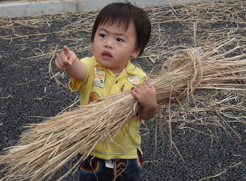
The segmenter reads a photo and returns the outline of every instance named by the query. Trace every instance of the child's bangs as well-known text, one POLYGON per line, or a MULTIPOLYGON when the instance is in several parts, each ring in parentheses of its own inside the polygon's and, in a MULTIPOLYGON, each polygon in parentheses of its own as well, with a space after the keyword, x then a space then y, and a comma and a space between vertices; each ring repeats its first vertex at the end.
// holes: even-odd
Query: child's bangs
POLYGON ((121 15, 117 16, 106 16, 102 18, 100 24, 103 25, 107 24, 112 25, 117 24, 117 26, 123 26, 125 29, 126 31, 129 27, 129 26, 131 19, 130 17, 125 17, 121 15))

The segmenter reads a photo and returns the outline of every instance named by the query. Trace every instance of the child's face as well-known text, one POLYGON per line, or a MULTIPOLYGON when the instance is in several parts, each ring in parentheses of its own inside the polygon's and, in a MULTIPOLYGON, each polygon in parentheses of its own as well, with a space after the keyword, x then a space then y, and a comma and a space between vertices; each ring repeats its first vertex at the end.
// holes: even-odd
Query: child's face
POLYGON ((131 22, 127 30, 125 30, 125 26, 123 24, 119 26, 118 23, 111 24, 109 23, 99 25, 95 34, 93 45, 93 53, 97 61, 103 66, 109 68, 112 72, 116 74, 121 72, 127 64, 130 57, 136 58, 139 54, 140 50, 136 48, 136 34, 134 26, 135 25, 131 22))

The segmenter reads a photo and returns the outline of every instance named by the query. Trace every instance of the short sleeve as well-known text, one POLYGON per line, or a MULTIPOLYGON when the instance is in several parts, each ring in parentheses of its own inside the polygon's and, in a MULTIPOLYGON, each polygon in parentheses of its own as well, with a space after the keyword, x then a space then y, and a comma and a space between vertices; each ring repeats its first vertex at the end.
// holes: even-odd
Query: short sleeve
POLYGON ((95 61, 94 57, 86 57, 86 58, 79 60, 82 61, 84 63, 87 68, 87 76, 85 80, 81 82, 76 79, 72 77, 71 78, 68 84, 70 90, 74 92, 79 90, 85 92, 86 92, 87 89, 88 91, 88 86, 92 85, 87 82, 90 81, 91 78, 93 74, 94 69, 95 61))

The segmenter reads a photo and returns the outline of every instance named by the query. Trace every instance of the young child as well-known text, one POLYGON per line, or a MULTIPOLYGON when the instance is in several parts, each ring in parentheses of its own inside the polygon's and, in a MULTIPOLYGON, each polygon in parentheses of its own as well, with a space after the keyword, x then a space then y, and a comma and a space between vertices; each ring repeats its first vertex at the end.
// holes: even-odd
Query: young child
MULTIPOLYGON (((130 57, 135 58, 141 55, 150 38, 151 26, 150 22, 146 14, 143 10, 128 3, 112 3, 102 9, 96 19, 94 24, 91 38, 93 46, 93 57, 89 57, 79 60, 74 52, 70 51, 65 45, 62 51, 55 60, 56 67, 61 70, 65 70, 71 78, 69 86, 72 91, 80 90, 80 99, 81 105, 85 105, 103 96, 127 91, 131 91, 132 95, 135 97, 142 107, 140 115, 140 119, 147 120, 155 116, 157 109, 156 92, 154 86, 149 83, 144 83, 144 79, 146 75, 141 69, 135 66, 130 61, 130 57)), ((119 180, 136 181, 140 179, 141 156, 142 152, 140 148, 141 138, 139 134, 139 127, 142 123, 135 117, 131 120, 129 120, 130 124, 126 124, 119 132, 113 140, 109 143, 105 141, 101 143, 91 152, 91 156, 80 165, 80 180, 98 180, 102 181, 119 180)))

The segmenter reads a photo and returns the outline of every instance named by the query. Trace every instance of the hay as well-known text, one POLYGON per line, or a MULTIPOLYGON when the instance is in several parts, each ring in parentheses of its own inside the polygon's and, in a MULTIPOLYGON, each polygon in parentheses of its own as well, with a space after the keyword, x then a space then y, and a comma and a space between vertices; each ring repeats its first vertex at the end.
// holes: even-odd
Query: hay
MULTIPOLYGON (((85 106, 81 106, 71 111, 64 113, 39 124, 30 125, 30 130, 23 134, 19 145, 8 148, 8 154, 0 157, 1 164, 7 163, 7 173, 4 179, 9 180, 16 179, 23 180, 27 179, 36 180, 50 179, 57 170, 75 156, 81 151, 85 153, 80 160, 84 160, 92 151, 97 144, 105 140, 112 141, 115 136, 125 123, 141 111, 141 107, 131 94, 131 92, 106 96, 94 103, 85 106)), ((205 52, 200 48, 189 49, 176 58, 174 57, 164 62, 158 74, 149 81, 155 86, 157 93, 157 101, 160 106, 177 103, 181 103, 184 100, 190 97, 194 99, 194 92, 205 92, 209 90, 235 90, 233 91, 245 90, 244 85, 246 78, 245 74, 246 70, 246 54, 244 54, 228 57, 224 57, 228 54, 242 47, 238 46, 228 51, 221 54, 217 53, 220 48, 226 46, 226 44, 205 52)), ((75 168, 76 163, 73 168, 66 173, 60 180, 75 168)))

